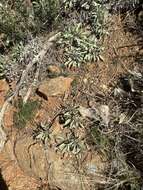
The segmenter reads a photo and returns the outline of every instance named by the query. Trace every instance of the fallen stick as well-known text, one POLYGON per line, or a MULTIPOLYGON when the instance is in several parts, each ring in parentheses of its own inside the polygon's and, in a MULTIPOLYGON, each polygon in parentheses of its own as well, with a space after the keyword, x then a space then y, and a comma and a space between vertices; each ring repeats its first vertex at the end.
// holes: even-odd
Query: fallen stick
POLYGON ((16 87, 15 91, 4 103, 0 112, 0 152, 1 152, 7 139, 6 133, 4 132, 3 127, 3 120, 5 112, 7 109, 9 105, 9 104, 18 93, 21 87, 21 86, 25 80, 25 78, 26 78, 29 71, 35 63, 40 62, 41 62, 49 48, 52 46, 54 41, 59 37, 60 33, 58 33, 49 38, 47 42, 44 44, 43 48, 35 58, 34 56, 34 59, 29 63, 24 71, 23 71, 20 81, 16 87))

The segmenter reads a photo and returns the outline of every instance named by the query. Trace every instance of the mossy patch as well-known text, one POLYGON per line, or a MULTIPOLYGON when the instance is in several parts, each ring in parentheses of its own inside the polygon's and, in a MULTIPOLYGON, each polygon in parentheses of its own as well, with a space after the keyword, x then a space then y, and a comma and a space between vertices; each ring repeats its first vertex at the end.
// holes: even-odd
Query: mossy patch
POLYGON ((22 100, 19 100, 16 104, 17 112, 15 112, 14 117, 14 125, 15 127, 20 129, 25 127, 27 122, 31 121, 35 115, 37 109, 39 108, 40 104, 39 102, 35 101, 33 101, 31 100, 24 104, 23 104, 22 100))

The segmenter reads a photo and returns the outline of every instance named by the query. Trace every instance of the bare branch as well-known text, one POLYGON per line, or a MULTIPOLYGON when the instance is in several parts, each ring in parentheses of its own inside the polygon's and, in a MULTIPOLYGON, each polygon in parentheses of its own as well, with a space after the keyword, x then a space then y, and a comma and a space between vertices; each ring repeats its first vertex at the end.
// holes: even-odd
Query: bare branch
MULTIPOLYGON (((4 103, 0 112, 0 150, 1 152, 3 148, 6 141, 6 134, 2 128, 3 124, 3 120, 4 116, 5 113, 8 108, 9 104, 18 93, 21 87, 21 86, 25 80, 28 74, 28 73, 32 67, 35 63, 40 62, 42 61, 45 55, 48 50, 53 44, 56 39, 57 39, 60 34, 61 33, 58 33, 49 38, 47 42, 44 44, 43 48, 35 58, 34 56, 34 59, 29 63, 24 71, 23 71, 20 81, 16 87, 15 91, 14 92, 4 103)), ((28 92, 27 96, 29 96, 29 93, 31 92, 28 92)), ((27 97, 26 98, 27 100, 27 97)))

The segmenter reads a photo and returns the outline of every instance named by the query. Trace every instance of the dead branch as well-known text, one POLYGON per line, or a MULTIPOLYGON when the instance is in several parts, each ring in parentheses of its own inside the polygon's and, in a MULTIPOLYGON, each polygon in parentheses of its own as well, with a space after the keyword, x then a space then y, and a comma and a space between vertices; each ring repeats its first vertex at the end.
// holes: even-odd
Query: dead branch
POLYGON ((40 72, 40 67, 42 63, 41 61, 39 64, 39 67, 38 67, 36 72, 35 75, 34 79, 32 83, 28 89, 27 93, 26 94, 23 99, 23 103, 25 104, 28 100, 31 94, 34 87, 35 87, 38 80, 38 79, 40 72))
POLYGON ((9 104, 18 93, 21 87, 21 86, 25 80, 28 74, 28 73, 35 63, 42 62, 43 59, 45 55, 48 50, 53 44, 56 39, 57 39, 60 34, 61 33, 58 33, 49 38, 47 42, 43 45, 43 49, 41 50, 37 56, 35 56, 33 60, 28 64, 26 68, 23 72, 19 83, 18 83, 14 92, 4 103, 0 112, 0 150, 1 152, 3 148, 7 138, 6 139, 6 134, 3 129, 2 127, 3 125, 3 121, 4 115, 9 106, 9 104))

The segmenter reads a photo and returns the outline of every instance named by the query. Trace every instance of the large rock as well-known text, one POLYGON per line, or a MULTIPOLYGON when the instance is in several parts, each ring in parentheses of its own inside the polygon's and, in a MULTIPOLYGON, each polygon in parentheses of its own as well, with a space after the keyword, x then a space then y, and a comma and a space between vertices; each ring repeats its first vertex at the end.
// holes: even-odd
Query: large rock
POLYGON ((61 158, 53 152, 51 151, 49 155, 48 156, 48 160, 50 164, 49 173, 49 174, 48 178, 50 186, 55 187, 59 187, 59 189, 66 190, 70 190, 74 189, 79 190, 96 190, 96 186, 98 187, 99 184, 103 184, 107 182, 106 181, 105 178, 101 175, 100 174, 101 170, 104 169, 103 165, 104 165, 99 156, 92 154, 92 158, 87 156, 87 154, 83 155, 83 157, 82 158, 74 157, 69 157, 61 158))
POLYGON ((15 157, 13 153, 13 143, 9 140, 8 140, 5 145, 5 147, 1 153, 0 154, 0 190, 24 190, 37 190, 39 186, 39 182, 38 180, 27 175, 22 171, 15 160, 15 157))
POLYGON ((42 83, 39 87, 37 91, 39 95, 40 95, 46 98, 53 96, 55 96, 64 95, 70 88, 71 84, 73 80, 72 78, 64 77, 60 76, 62 77, 59 77, 47 80, 43 82, 42 83))
POLYGON ((43 179, 47 177, 47 168, 48 170, 47 162, 44 149, 43 148, 40 144, 34 142, 32 137, 28 136, 24 135, 26 136, 21 136, 17 142, 15 146, 15 150, 14 150, 17 161, 21 169, 30 176, 38 178, 43 179))
POLYGON ((27 174, 33 177, 39 178, 43 180, 48 178, 48 182, 51 188, 56 187, 63 190, 70 190, 74 189, 79 190, 89 190, 96 189, 94 184, 98 184, 107 183, 103 176, 99 175, 104 169, 105 165, 101 157, 97 154, 90 152, 85 152, 80 158, 73 156, 63 156, 60 152, 56 152, 53 147, 45 149, 37 143, 34 143, 33 139, 29 136, 24 136, 19 138, 15 146, 15 155, 18 163, 21 169, 27 174))

